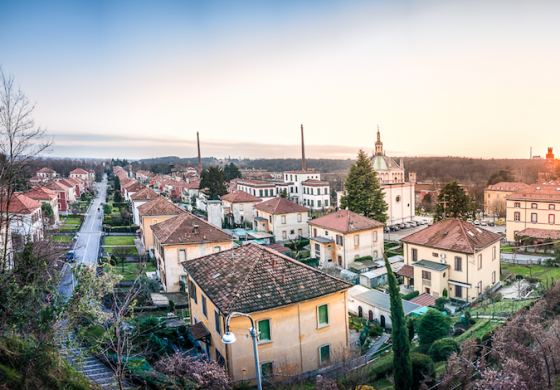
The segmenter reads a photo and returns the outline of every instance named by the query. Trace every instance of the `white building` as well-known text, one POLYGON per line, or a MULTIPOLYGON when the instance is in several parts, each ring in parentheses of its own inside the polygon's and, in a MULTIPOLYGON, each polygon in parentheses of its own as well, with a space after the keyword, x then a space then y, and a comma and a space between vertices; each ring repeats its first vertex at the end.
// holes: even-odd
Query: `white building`
POLYGON ((308 230, 307 226, 308 214, 308 209, 302 206, 283 198, 275 198, 255 205, 254 229, 258 231, 269 232, 274 235, 276 241, 283 241, 294 240, 303 237, 308 237, 308 230))
POLYGON ((9 224, 12 234, 16 234, 25 238, 28 237, 33 242, 43 239, 43 224, 41 206, 42 204, 22 194, 16 194, 11 199, 8 207, 6 198, 0 206, 0 210, 6 219, 8 215, 9 224))

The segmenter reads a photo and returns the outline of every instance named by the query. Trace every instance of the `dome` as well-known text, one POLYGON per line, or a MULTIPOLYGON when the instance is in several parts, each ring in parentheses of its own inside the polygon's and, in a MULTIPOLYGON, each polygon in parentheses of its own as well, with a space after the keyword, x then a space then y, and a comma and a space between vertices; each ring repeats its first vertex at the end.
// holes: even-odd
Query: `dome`
POLYGON ((387 170, 402 169, 393 159, 384 155, 376 155, 371 158, 373 169, 374 171, 383 170, 387 170))

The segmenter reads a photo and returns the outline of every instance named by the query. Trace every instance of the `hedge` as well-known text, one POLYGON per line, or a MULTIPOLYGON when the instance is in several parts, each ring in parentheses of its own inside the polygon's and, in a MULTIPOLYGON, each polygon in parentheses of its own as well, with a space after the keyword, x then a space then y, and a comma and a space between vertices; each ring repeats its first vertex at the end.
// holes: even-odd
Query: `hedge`
POLYGON ((115 208, 119 208, 126 207, 124 208, 128 207, 128 204, 126 202, 113 202, 112 206, 115 208))
POLYGON ((319 262, 320 261, 316 258, 308 258, 304 259, 299 259, 297 260, 305 264, 313 267, 318 266, 319 262))
POLYGON ((420 294, 419 291, 414 291, 407 294, 402 297, 402 300, 408 300, 412 299, 420 294))
POLYGON ((369 260, 373 260, 373 257, 371 256, 362 256, 364 257, 359 257, 353 260, 356 262, 364 261, 369 260))
POLYGON ((136 225, 126 226, 112 227, 108 225, 103 225, 103 231, 105 232, 126 233, 135 233, 139 228, 140 227, 136 225))
POLYGON ((429 355, 435 362, 444 361, 454 352, 460 352, 460 345, 457 341, 452 338, 444 338, 434 342, 431 346, 429 350, 429 355))
MULTIPOLYGON (((308 239, 302 239, 298 244, 298 249, 302 249, 302 248, 310 243, 310 240, 308 239)), ((293 250, 295 249, 293 243, 286 243, 285 246, 293 250)))
MULTIPOLYGON (((434 364, 432 360, 429 356, 416 353, 411 353, 410 356, 412 365, 413 389, 416 390, 420 388, 421 384, 427 377, 431 379, 435 378, 435 373, 434 364)), ((426 381, 426 385, 430 385, 432 381, 426 381)))
POLYGON ((401 256, 404 254, 401 252, 399 252, 391 250, 386 250, 385 253, 387 256, 387 257, 391 257, 399 255, 401 256))

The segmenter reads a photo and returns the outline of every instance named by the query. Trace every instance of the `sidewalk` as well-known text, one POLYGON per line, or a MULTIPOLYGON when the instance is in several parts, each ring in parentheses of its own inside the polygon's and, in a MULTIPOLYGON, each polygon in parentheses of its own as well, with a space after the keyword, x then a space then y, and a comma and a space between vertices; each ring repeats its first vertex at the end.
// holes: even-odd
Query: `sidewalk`
POLYGON ((551 254, 546 255, 542 254, 530 254, 532 255, 520 254, 507 253, 501 252, 501 261, 503 262, 517 264, 537 264, 540 260, 542 264, 547 259, 553 259, 555 255, 551 254))

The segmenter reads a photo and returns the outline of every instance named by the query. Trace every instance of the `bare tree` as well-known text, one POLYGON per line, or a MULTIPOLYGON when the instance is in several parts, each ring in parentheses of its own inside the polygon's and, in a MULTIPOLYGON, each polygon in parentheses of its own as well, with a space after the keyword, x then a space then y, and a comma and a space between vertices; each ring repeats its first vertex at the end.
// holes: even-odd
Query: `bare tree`
POLYGON ((507 209, 506 203, 505 199, 496 199, 492 201, 490 205, 489 210, 493 215, 498 217, 499 218, 505 218, 507 209))

